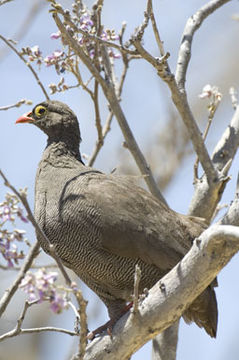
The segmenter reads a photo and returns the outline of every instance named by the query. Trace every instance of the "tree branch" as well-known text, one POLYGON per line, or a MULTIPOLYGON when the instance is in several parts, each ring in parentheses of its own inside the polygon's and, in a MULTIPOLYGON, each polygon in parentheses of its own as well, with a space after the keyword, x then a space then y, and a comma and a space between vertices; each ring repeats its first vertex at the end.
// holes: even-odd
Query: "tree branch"
POLYGON ((12 0, 1 0, 0 2, 0 6, 7 3, 11 1, 14 1, 12 0))
POLYGON ((194 243, 191 249, 185 256, 180 263, 175 266, 169 273, 160 280, 164 285, 164 291, 160 290, 159 282, 149 291, 149 294, 140 306, 138 314, 126 314, 117 322, 113 329, 112 337, 104 336, 99 339, 95 339, 87 348, 84 360, 96 359, 99 360, 111 360, 115 359, 115 353, 121 360, 126 360, 145 343, 174 323, 178 319, 193 300, 211 283, 218 273, 228 262, 239 249, 239 227, 228 225, 213 225, 202 233, 200 237, 194 243))
POLYGON ((32 101, 31 100, 23 99, 21 101, 20 99, 17 103, 9 105, 3 106, 0 107, 0 111, 7 110, 8 110, 15 107, 19 107, 24 104, 31 105, 32 105, 32 101))
POLYGON ((195 33, 200 27, 205 19, 216 10, 227 3, 232 0, 211 0, 206 4, 199 9, 196 13, 189 18, 186 24, 182 35, 182 39, 179 51, 177 65, 175 75, 176 82, 180 90, 184 90, 185 88, 186 74, 191 56, 191 49, 192 45, 193 37, 195 33))
POLYGON ((65 329, 53 327, 29 328, 31 329, 22 329, 22 324, 25 318, 28 309, 33 305, 38 303, 38 300, 34 300, 36 301, 30 302, 26 301, 22 312, 18 320, 17 319, 17 324, 15 328, 12 330, 0 336, 0 342, 8 338, 11 338, 19 335, 26 334, 36 333, 45 332, 50 332, 48 331, 54 332, 58 332, 67 334, 71 336, 76 336, 79 334, 65 329))
POLYGON ((230 179, 227 174, 230 168, 231 163, 236 153, 239 146, 239 107, 238 105, 229 125, 222 135, 215 148, 213 152, 212 158, 215 168, 221 172, 221 181, 209 184, 208 185, 207 178, 203 177, 195 182, 195 190, 189 207, 189 211, 190 215, 199 216, 204 216, 209 222, 213 214, 216 207, 221 198, 222 194, 227 182, 230 179))
POLYGON ((137 36, 132 39, 132 42, 142 57, 155 67, 159 76, 167 83, 171 91, 172 99, 186 126, 188 130, 191 141, 206 174, 209 182, 215 181, 218 177, 217 171, 215 170, 206 148, 200 131, 189 106, 185 92, 180 92, 174 77, 170 71, 167 62, 167 53, 160 59, 154 57, 144 49, 140 41, 137 36))
POLYGON ((157 26, 153 10, 152 0, 148 0, 147 9, 147 11, 149 15, 151 21, 154 34, 157 45, 161 56, 164 56, 165 52, 162 40, 161 40, 159 32, 157 26))
POLYGON ((0 39, 6 43, 17 55, 25 64, 29 69, 32 73, 36 80, 38 85, 39 85, 43 92, 47 100, 49 100, 49 97, 45 89, 38 76, 36 72, 30 64, 30 63, 26 61, 26 60, 18 51, 8 40, 1 35, 0 34, 0 39))
POLYGON ((40 246, 37 241, 35 244, 33 244, 19 272, 11 287, 6 290, 5 291, 0 301, 0 317, 1 317, 13 296, 17 290, 22 280, 25 276, 26 272, 30 269, 31 266, 33 261, 38 254, 39 252, 40 246))
POLYGON ((175 323, 159 334, 152 340, 153 351, 152 356, 152 360, 175 360, 176 358, 177 345, 178 341, 179 320, 175 322, 175 323))

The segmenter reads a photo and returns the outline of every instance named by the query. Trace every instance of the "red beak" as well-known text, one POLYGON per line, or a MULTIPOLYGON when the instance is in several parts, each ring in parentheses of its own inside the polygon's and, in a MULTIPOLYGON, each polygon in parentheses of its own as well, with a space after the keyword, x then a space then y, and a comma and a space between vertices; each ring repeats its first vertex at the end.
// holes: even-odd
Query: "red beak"
POLYGON ((34 121, 35 120, 31 117, 32 113, 31 111, 27 113, 26 113, 21 116, 16 120, 16 124, 21 123, 30 123, 34 121))

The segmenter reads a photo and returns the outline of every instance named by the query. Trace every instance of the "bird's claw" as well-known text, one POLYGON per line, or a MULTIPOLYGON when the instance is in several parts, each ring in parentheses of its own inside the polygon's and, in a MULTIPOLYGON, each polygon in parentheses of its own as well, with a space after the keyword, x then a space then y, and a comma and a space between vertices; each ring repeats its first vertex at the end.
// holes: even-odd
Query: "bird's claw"
POLYGON ((87 336, 87 339, 92 341, 95 337, 96 335, 100 334, 105 331, 107 331, 107 333, 111 338, 112 336, 112 330, 114 325, 116 321, 114 320, 110 320, 103 325, 99 327, 93 331, 89 332, 87 336))

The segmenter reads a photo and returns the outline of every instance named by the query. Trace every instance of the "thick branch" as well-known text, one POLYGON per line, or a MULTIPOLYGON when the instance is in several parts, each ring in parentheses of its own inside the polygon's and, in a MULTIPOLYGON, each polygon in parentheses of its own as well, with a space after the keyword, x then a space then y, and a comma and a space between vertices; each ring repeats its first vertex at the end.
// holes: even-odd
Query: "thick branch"
POLYGON ((171 360, 175 360, 176 358, 176 354, 178 339, 178 335, 179 321, 177 321, 161 333, 156 336, 152 341, 153 348, 152 359, 153 360, 165 360, 163 359, 171 360))
POLYGON ((191 56, 191 49, 192 45, 193 37, 195 33, 199 28, 204 20, 211 14, 220 7, 221 7, 231 0, 212 0, 200 8, 194 15, 189 18, 183 31, 181 45, 179 51, 176 71, 175 74, 176 82, 180 90, 185 88, 186 74, 188 66, 191 56))
POLYGON ((171 91, 172 99, 186 126, 187 127, 192 144, 206 174, 209 182, 213 182, 218 176, 210 158, 206 148, 200 131, 190 108, 187 100, 186 93, 180 91, 175 80, 174 76, 165 69, 169 67, 166 64, 167 59, 165 56, 161 59, 155 58, 144 49, 140 41, 136 37, 131 41, 134 45, 143 58, 156 68, 158 74, 168 85, 171 91))
POLYGON ((230 123, 227 128, 222 135, 215 148, 212 156, 212 160, 216 167, 222 174, 222 181, 208 184, 207 180, 204 176, 195 183, 195 191, 190 205, 189 210, 190 215, 199 216, 204 216, 209 222, 211 218, 219 201, 220 201, 223 191, 228 180, 227 174, 230 168, 231 162, 235 156, 236 153, 239 146, 239 107, 238 105, 230 123))
POLYGON ((107 336, 94 340, 87 348, 85 360, 95 359, 100 360, 114 360, 116 354, 119 359, 126 360, 145 343, 151 339, 157 334, 166 329, 178 319, 193 300, 211 283, 218 273, 228 262, 239 249, 239 227, 227 225, 213 225, 202 234, 194 243, 191 249, 179 264, 178 264, 151 289, 148 296, 139 307, 139 313, 135 315, 133 314, 127 314, 119 320, 113 329, 112 337, 107 336), (160 284, 165 286, 162 292, 160 284))
POLYGON ((214 163, 216 168, 220 170, 222 170, 226 163, 232 159, 233 159, 239 146, 239 106, 237 106, 233 116, 230 123, 222 135, 221 139, 218 142, 213 152, 212 159, 213 163, 214 163))

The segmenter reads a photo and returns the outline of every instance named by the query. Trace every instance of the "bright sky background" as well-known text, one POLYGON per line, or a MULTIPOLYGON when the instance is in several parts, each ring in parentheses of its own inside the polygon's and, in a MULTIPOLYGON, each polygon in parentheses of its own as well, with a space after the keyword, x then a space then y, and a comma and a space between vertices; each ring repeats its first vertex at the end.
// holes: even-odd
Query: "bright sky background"
MULTIPOLYGON (((187 88, 190 93, 189 99, 192 104, 200 102, 198 95, 207 83, 219 86, 224 96, 212 128, 208 146, 212 150, 229 121, 233 113, 228 92, 230 86, 238 87, 239 80, 238 67, 238 57, 239 53, 238 42, 239 23, 231 19, 238 10, 238 2, 232 1, 207 19, 195 37, 193 45, 193 53, 187 77, 187 88)), ((237 279, 239 268, 237 255, 220 274, 217 294, 219 309, 219 322, 217 339, 213 340, 195 325, 188 326, 181 321, 179 337, 178 360, 213 360, 238 360, 239 354, 238 331, 239 307, 238 308, 239 287, 237 279)), ((166 118, 167 104, 170 96, 166 87, 159 79, 152 68, 143 62, 138 62, 131 66, 122 99, 122 105, 130 125, 141 148, 145 149, 156 131, 163 125, 166 118)), ((46 141, 44 134, 36 128, 29 125, 15 126, 15 120, 23 113, 32 109, 25 106, 20 108, 0 112, 0 166, 12 183, 17 187, 28 187, 29 201, 33 209, 35 173, 46 141)), ((0 58, 1 90, 1 106, 13 103, 22 98, 31 99, 35 105, 43 100, 44 96, 32 75, 21 60, 10 51, 4 58, 0 58)), ((171 55, 169 61, 173 72, 181 36, 187 18, 207 1, 197 0, 193 1, 161 0, 156 2, 155 11, 165 48, 171 55)), ((79 119, 83 141, 80 148, 83 153, 90 154, 95 143, 96 133, 94 126, 94 116, 89 96, 78 89, 73 91, 54 95, 53 98, 66 102, 75 112, 79 119)), ((125 0, 114 2, 106 0, 103 15, 105 25, 110 28, 120 29, 122 21, 127 21, 127 34, 133 33, 134 28, 142 22, 146 1, 129 2, 125 0)), ((19 47, 39 45, 45 56, 60 47, 60 43, 50 39, 50 34, 57 30, 48 12, 48 4, 38 14, 28 32, 20 42, 19 47)), ((194 157, 184 163, 181 170, 164 195, 172 208, 186 214, 193 191, 192 180, 192 170, 194 157)), ((0 7, 0 33, 7 38, 14 38, 14 34, 22 25, 33 1, 29 0, 17 0, 0 7)), ((65 335, 47 335, 41 335, 42 348, 38 348, 35 355, 35 360, 65 359, 70 350, 72 340, 65 335), (45 341, 46 337, 53 339, 51 343, 45 341)), ((118 165, 117 157, 123 138, 115 121, 112 130, 100 155, 94 166, 107 172, 118 165)), ((104 305, 97 309, 95 297, 84 287, 85 296, 89 301, 88 312, 97 312, 96 320, 89 323, 90 330, 107 320, 107 314, 104 305)), ((229 203, 233 199, 239 162, 237 157, 230 172, 232 179, 225 192, 222 202, 229 203)), ((45 86, 52 82, 58 82, 55 72, 43 66, 39 76, 45 86)), ((52 317, 51 322, 59 326, 71 328, 73 317, 67 312, 58 317, 52 317)), ((22 307, 15 300, 13 312, 3 319, 9 324, 9 330, 15 326, 14 319, 22 307)), ((134 360, 150 359, 151 343, 147 345, 131 358, 134 360)), ((150 31, 146 37, 145 46, 158 56, 150 31)), ((0 280, 3 286, 2 290, 10 283, 5 272, 0 280)), ((0 202, 7 190, 0 181, 0 202)), ((34 231, 28 226, 28 239, 34 239, 34 231)), ((14 344, 24 347, 14 340, 9 340, 7 345, 14 344)), ((22 344, 28 344, 27 336, 21 338, 22 344)), ((202 116, 207 117, 206 105, 202 116)), ((0 360, 6 360, 2 357, 1 344, 0 349, 0 360)), ((63 1, 69 8, 71 2, 63 1)), ((41 310, 34 310, 35 315, 41 310)))

